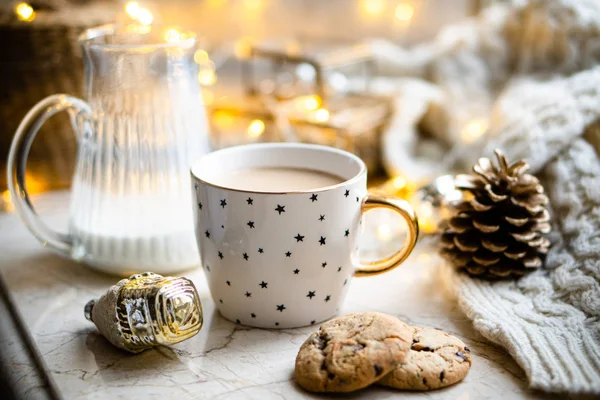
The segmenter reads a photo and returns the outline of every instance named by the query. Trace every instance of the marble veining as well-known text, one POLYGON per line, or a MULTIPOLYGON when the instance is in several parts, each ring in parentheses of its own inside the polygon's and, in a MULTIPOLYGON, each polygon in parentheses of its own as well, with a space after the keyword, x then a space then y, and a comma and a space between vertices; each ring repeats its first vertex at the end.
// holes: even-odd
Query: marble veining
MULTIPOLYGON (((109 399, 130 399, 142 395, 146 398, 209 399, 280 399, 329 398, 303 392, 293 381, 294 360, 300 345, 315 327, 275 330, 251 328, 229 322, 219 315, 210 296, 203 271, 199 270, 180 273, 194 281, 203 304, 205 322, 201 332, 193 338, 169 348, 152 349, 137 355, 128 354, 110 345, 84 317, 82 309, 89 299, 100 295, 119 278, 105 275, 53 254, 40 245, 12 213, 0 216, 0 270, 7 283, 56 383, 64 398, 109 399)), ((374 277, 354 279, 340 313, 371 310, 384 312, 397 316, 409 324, 440 328, 462 339, 472 349, 473 367, 463 382, 448 388, 432 392, 402 392, 375 386, 343 397, 378 399, 400 398, 471 399, 514 399, 550 396, 528 390, 524 373, 504 350, 486 341, 460 311, 452 294, 448 272, 427 243, 421 243, 407 262, 392 272, 374 277)), ((46 220, 54 227, 65 219, 66 199, 64 193, 44 197, 42 210, 53 215, 46 220)), ((14 364, 12 368, 26 374, 27 368, 14 364)))

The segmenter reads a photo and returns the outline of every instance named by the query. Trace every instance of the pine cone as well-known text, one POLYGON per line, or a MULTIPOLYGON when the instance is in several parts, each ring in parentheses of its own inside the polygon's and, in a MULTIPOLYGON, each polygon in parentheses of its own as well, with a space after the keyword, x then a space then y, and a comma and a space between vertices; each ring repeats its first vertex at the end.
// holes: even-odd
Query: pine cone
POLYGON ((506 157, 497 149, 498 168, 487 158, 481 158, 473 168, 475 175, 458 175, 455 180, 456 187, 464 191, 467 198, 451 205, 453 216, 446 222, 442 236, 442 254, 451 260, 457 268, 462 269, 471 275, 491 279, 521 276, 527 272, 542 266, 544 257, 550 246, 550 242, 545 236, 551 229, 548 212, 545 207, 548 202, 544 189, 536 177, 525 173, 530 166, 522 160, 509 166, 506 157))

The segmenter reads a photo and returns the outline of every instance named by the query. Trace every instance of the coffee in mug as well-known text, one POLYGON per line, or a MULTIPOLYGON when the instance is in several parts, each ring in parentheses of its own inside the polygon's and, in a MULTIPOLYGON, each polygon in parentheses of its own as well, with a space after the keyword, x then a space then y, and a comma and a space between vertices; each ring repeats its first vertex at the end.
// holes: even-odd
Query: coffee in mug
POLYGON ((301 190, 316 189, 335 185, 344 181, 344 179, 330 173, 310 169, 277 167, 264 167, 260 168, 252 168, 229 171, 225 171, 218 179, 219 183, 224 186, 241 190, 264 191, 271 192, 301 190))

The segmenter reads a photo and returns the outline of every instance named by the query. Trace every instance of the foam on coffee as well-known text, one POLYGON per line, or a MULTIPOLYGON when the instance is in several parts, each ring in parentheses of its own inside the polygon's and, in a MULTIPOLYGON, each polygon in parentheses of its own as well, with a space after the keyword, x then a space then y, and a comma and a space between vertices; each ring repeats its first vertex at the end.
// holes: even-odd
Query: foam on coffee
POLYGON ((255 191, 262 192, 283 192, 318 189, 342 183, 345 179, 329 173, 310 169, 298 168, 274 167, 263 167, 259 168, 250 168, 224 172, 215 183, 221 186, 234 189, 255 191))

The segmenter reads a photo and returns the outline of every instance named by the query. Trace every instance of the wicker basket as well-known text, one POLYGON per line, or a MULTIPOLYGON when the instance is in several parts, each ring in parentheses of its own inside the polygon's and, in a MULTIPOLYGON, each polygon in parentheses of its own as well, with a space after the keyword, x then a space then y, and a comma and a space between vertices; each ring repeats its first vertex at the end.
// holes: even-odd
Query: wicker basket
MULTIPOLYGON (((73 3, 62 1, 47 2, 31 4, 36 12, 36 18, 30 22, 18 21, 14 9, 7 6, 0 8, 0 42, 2 46, 0 61, 0 173, 0 190, 6 189, 6 162, 12 137, 22 119, 31 107, 46 96, 56 93, 65 93, 82 96, 83 64, 77 38, 82 31, 89 27, 113 21, 119 6, 113 3, 73 3)), ((58 115, 43 126, 30 151, 28 172, 40 190, 68 186, 74 169, 76 154, 76 142, 67 115, 58 115)))

